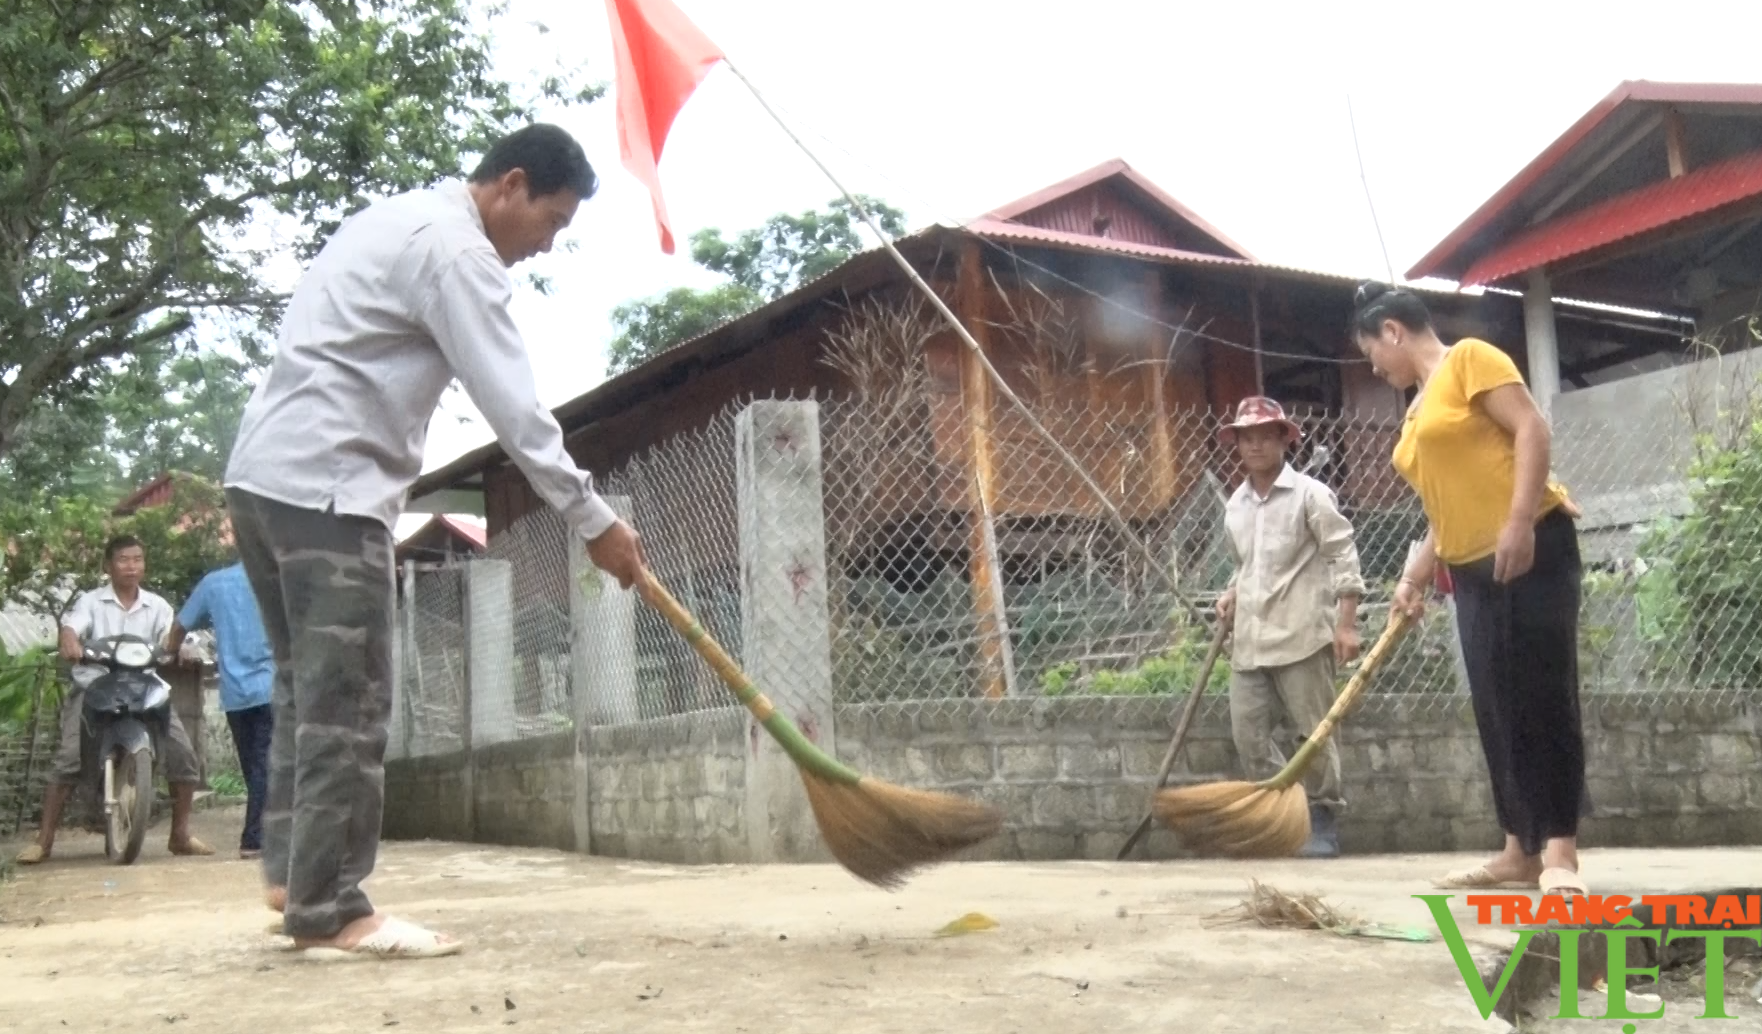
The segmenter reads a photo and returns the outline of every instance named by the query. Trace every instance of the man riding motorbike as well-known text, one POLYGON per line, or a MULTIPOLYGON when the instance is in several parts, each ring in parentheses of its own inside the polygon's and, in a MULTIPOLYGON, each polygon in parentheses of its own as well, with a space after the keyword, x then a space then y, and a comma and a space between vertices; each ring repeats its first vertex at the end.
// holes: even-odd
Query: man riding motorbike
MULTIPOLYGON (((107 669, 83 663, 86 642, 121 635, 134 635, 157 647, 165 643, 175 616, 171 607, 162 597, 141 588, 146 566, 143 544, 131 536, 119 536, 106 544, 104 565, 109 584, 81 595, 64 619, 60 631, 60 655, 72 664, 71 685, 62 703, 60 742, 46 790, 38 839, 18 855, 19 865, 37 864, 49 858, 64 806, 81 777, 83 700, 85 688, 107 669)), ((176 855, 212 855, 213 849, 190 834, 189 826, 195 790, 200 778, 193 746, 175 711, 171 712, 162 742, 164 769, 174 795, 169 848, 176 855)))

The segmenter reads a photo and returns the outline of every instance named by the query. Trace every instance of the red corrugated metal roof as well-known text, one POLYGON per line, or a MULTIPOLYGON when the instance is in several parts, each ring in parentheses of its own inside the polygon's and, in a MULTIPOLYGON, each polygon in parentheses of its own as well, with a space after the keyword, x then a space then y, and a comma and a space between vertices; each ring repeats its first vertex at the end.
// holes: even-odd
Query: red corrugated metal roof
POLYGON ((983 220, 1011 221, 1105 180, 1117 178, 1130 184, 1176 219, 1183 221, 1243 259, 1253 260, 1251 253, 1120 159, 1114 159, 992 210, 979 218, 983 220))
POLYGON ((436 521, 480 550, 485 549, 487 542, 487 529, 448 514, 442 514, 435 517, 436 521))
POLYGON ((1116 239, 1029 226, 982 217, 966 224, 963 229, 992 240, 1056 246, 1064 249, 1096 253, 1109 253, 1156 260, 1170 264, 1200 265, 1240 269, 1248 271, 1261 270, 1331 283, 1356 284, 1359 279, 1344 275, 1270 264, 1248 259, 1235 258, 1116 239))
POLYGON ((1762 152, 1752 152, 1600 203, 1525 232, 1476 262, 1460 279, 1464 286, 1488 284, 1626 240, 1762 195, 1762 152))
POLYGON ((129 516, 142 509, 147 509, 169 502, 175 487, 174 482, 180 476, 173 472, 161 474, 138 489, 114 507, 113 514, 117 516, 129 516))
POLYGON ((1620 107, 1627 103, 1762 105, 1762 84, 1714 84, 1658 83, 1641 80, 1625 81, 1584 115, 1406 273, 1409 280, 1441 275, 1440 269, 1449 263, 1461 248, 1497 218, 1587 138, 1620 107))

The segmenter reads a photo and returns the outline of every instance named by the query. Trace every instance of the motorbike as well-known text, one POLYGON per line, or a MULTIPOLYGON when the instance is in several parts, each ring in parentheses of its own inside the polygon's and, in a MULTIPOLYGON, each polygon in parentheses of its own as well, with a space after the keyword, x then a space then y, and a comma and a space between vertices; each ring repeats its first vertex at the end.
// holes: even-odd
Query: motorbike
POLYGON ((129 865, 138 858, 152 817, 155 791, 154 764, 158 746, 170 725, 171 687, 155 670, 173 659, 139 636, 119 635, 84 643, 83 662, 106 669, 85 688, 82 710, 82 756, 95 759, 92 776, 102 809, 106 856, 112 864, 129 865))

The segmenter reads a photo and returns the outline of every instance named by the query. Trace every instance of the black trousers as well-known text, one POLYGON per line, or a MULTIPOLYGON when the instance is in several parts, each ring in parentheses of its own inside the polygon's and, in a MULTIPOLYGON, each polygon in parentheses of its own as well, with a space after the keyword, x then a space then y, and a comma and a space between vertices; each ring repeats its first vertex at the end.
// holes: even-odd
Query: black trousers
POLYGON ((247 808, 240 844, 241 851, 261 851, 263 846, 262 833, 262 817, 267 797, 269 762, 273 725, 272 707, 269 703, 226 713, 247 790, 247 808))
POLYGON ((1576 835, 1580 817, 1590 814, 1585 782, 1585 751, 1579 700, 1578 633, 1582 570, 1576 530, 1570 517, 1557 509, 1536 524, 1535 565, 1525 575, 1504 586, 1493 581, 1494 558, 1450 568, 1456 605, 1458 630, 1465 657, 1474 713, 1491 779, 1497 819, 1504 831, 1516 837, 1527 854, 1538 854, 1548 838, 1576 835))

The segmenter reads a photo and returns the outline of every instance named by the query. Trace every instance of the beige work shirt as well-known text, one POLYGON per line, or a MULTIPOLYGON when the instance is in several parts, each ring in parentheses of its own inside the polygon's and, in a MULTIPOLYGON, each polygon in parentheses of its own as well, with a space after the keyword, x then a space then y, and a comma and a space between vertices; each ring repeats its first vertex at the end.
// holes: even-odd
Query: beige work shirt
POLYGON ((1241 670, 1287 665, 1303 660, 1334 642, 1335 602, 1343 596, 1363 596, 1364 588, 1350 522, 1341 514, 1332 491, 1324 484, 1285 465, 1263 499, 1246 479, 1226 504, 1225 522, 1236 563, 1236 604, 1231 651, 1232 667, 1241 670))

